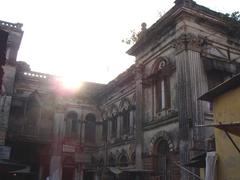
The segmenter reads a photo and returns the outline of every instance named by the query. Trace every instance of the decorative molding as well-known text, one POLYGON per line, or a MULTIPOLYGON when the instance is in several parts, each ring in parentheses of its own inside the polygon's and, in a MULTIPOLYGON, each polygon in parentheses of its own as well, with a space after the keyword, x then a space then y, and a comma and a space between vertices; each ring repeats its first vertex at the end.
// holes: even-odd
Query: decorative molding
POLYGON ((149 150, 149 154, 152 155, 153 155, 154 151, 154 150, 156 147, 156 146, 160 141, 165 140, 167 141, 169 147, 169 151, 171 152, 174 151, 175 147, 174 149, 174 145, 173 142, 168 133, 169 132, 164 131, 160 131, 154 135, 150 142, 149 150))
POLYGON ((194 35, 196 34, 189 33, 185 33, 181 35, 173 41, 173 48, 175 48, 177 54, 184 50, 191 50, 201 52, 201 51, 204 47, 206 42, 206 38, 204 37, 194 35))
POLYGON ((150 75, 143 80, 145 86, 152 86, 156 79, 159 79, 159 76, 163 77, 164 76, 171 76, 171 75, 174 71, 176 69, 176 65, 172 62, 171 61, 168 57, 163 56, 157 57, 151 68, 152 69, 150 75))
POLYGON ((116 106, 118 105, 112 104, 108 112, 108 117, 110 118, 118 116, 119 112, 119 108, 116 106))
POLYGON ((120 101, 119 108, 119 109, 122 113, 124 110, 128 111, 126 110, 130 110, 131 104, 129 99, 125 97, 120 101))
POLYGON ((160 126, 163 126, 167 124, 178 122, 178 111, 173 110, 169 110, 168 114, 167 114, 164 116, 159 117, 157 116, 154 117, 153 121, 149 121, 144 123, 143 126, 144 126, 144 130, 150 130, 156 128, 160 126))

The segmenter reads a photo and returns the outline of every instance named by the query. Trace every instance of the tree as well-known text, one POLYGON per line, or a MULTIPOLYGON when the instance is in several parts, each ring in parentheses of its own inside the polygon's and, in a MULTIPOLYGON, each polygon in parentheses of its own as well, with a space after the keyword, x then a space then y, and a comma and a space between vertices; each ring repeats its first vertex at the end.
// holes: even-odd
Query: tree
POLYGON ((128 44, 128 45, 132 45, 136 43, 139 39, 140 38, 142 37, 147 29, 147 27, 146 29, 147 25, 146 23, 142 23, 141 26, 141 31, 137 33, 135 30, 131 30, 130 32, 131 32, 130 38, 128 38, 122 39, 122 42, 128 44))
POLYGON ((237 22, 240 22, 240 12, 238 11, 236 11, 230 14, 229 13, 225 14, 229 19, 230 17, 233 21, 237 22))

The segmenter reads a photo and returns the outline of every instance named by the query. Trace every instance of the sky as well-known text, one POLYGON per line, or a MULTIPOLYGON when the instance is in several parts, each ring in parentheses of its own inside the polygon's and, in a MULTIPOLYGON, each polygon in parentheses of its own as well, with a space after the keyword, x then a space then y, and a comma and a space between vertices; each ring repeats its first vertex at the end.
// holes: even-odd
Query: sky
MULTIPOLYGON (((174 4, 174 0, 77 0, 2 0, 0 14, 1 20, 16 23, 18 22, 23 24, 23 28, 24 34, 18 55, 18 60, 27 62, 31 66, 31 70, 65 77, 67 79, 71 79, 75 83, 79 81, 88 81, 102 83, 106 83, 110 81, 134 63, 135 58, 128 55, 125 52, 131 47, 121 42, 122 39, 130 37, 130 30, 140 31, 142 21, 146 22, 148 27, 152 25, 159 18, 159 14, 167 12, 174 4)), ((196 0, 197 3, 223 13, 229 13, 240 10, 240 2, 237 0, 196 0)))

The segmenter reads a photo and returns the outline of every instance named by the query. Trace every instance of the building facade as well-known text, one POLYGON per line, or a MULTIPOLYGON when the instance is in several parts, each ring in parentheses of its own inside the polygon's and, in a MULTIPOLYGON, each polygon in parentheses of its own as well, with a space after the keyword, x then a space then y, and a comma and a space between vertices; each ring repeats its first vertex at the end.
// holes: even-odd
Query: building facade
POLYGON ((14 82, 11 95, 12 103, 8 105, 11 110, 8 125, 6 144, 12 147, 11 158, 31 166, 31 174, 26 178, 43 180, 47 178, 63 180, 124 179, 141 179, 190 180, 199 175, 199 168, 183 168, 193 157, 208 150, 205 140, 213 136, 213 130, 200 129, 195 127, 212 121, 211 104, 207 102, 197 101, 198 97, 205 93, 212 87, 239 72, 240 50, 238 30, 240 24, 221 14, 199 5, 191 0, 175 0, 175 6, 148 29, 143 25, 137 42, 128 50, 128 54, 136 57, 136 63, 112 81, 105 85, 93 83, 84 83, 78 93, 70 93, 65 91, 55 76, 30 71, 28 64, 21 62, 14 66, 16 73, 10 80, 14 82))
POLYGON ((21 31, 22 24, 17 23, 15 24, 7 22, 1 21, 0 22, 0 76, 0 105, 1 109, 0 118, 0 145, 4 145, 5 141, 5 137, 8 125, 9 114, 12 95, 13 93, 13 88, 16 69, 15 67, 18 50, 20 45, 23 33, 22 29, 21 31))

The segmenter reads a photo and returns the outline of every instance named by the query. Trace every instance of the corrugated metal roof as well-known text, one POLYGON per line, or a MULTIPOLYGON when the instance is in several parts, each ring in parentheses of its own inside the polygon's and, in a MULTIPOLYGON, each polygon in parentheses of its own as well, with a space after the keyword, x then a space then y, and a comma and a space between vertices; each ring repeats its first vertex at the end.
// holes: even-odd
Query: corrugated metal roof
POLYGON ((206 93, 199 97, 200 100, 211 101, 215 98, 223 94, 228 91, 237 87, 240 86, 240 73, 234 76, 230 79, 225 81, 221 84, 220 84, 212 89, 206 93))

